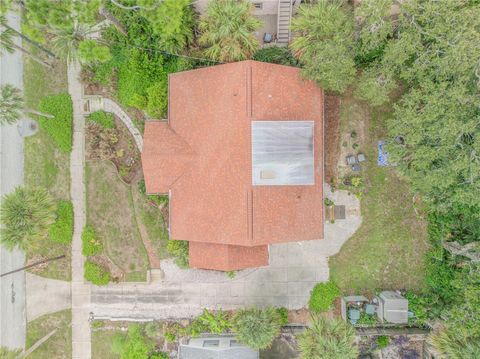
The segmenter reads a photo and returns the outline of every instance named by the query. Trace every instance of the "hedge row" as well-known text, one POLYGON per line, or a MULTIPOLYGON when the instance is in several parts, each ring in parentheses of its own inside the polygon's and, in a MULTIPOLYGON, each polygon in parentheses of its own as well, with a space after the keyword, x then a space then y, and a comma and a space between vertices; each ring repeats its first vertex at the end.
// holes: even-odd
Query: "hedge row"
POLYGON ((38 120, 41 127, 43 129, 52 137, 61 151, 65 153, 70 153, 72 149, 73 114, 73 109, 71 97, 68 93, 59 93, 61 94, 46 96, 40 101, 39 108, 40 111, 54 116, 54 118, 49 118, 41 116, 40 115, 38 120))

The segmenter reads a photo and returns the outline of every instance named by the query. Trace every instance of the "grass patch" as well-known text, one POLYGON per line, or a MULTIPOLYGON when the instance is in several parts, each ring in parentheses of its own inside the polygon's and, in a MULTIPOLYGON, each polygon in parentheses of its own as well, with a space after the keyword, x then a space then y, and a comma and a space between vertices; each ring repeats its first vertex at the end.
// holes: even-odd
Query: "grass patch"
MULTIPOLYGON (((70 189, 69 154, 61 151, 44 128, 40 125, 38 133, 25 139, 25 160, 24 165, 25 185, 31 188, 36 187, 45 188, 57 200, 70 201, 70 189)), ((39 109, 41 101, 45 96, 54 95, 68 90, 66 64, 62 62, 55 62, 53 69, 49 69, 33 61, 29 57, 24 57, 24 96, 26 107, 34 109, 39 109)), ((71 276, 70 257, 70 244, 57 243, 50 241, 51 243, 30 249, 27 253, 27 259, 39 259, 66 254, 67 258, 51 262, 45 267, 36 268, 34 273, 39 275, 56 279, 70 280, 71 276)), ((48 121, 56 121, 55 118, 48 121)))
POLYGON ((68 93, 60 93, 60 94, 45 96, 40 102, 39 109, 43 112, 54 116, 54 118, 49 118, 38 116, 38 120, 41 128, 42 128, 50 135, 57 145, 60 151, 66 153, 70 153, 72 149, 73 113, 73 107, 71 98, 68 93))
MULTIPOLYGON (((371 293, 380 288, 391 288, 421 290, 424 286, 424 254, 428 248, 425 221, 419 210, 419 216, 415 212, 411 193, 408 183, 397 175, 393 167, 381 168, 376 165, 376 148, 378 139, 386 138, 385 121, 391 114, 390 110, 380 109, 372 113, 371 118, 355 119, 367 131, 363 148, 367 156, 367 161, 362 172, 364 183, 364 192, 361 202, 363 222, 361 226, 342 248, 338 254, 330 259, 331 277, 344 293, 371 293)), ((360 105, 353 99, 345 98, 342 102, 340 129, 350 131, 352 127, 351 121, 357 111, 353 110, 360 105)))
POLYGON ((137 225, 133 203, 131 188, 118 177, 115 166, 109 161, 89 161, 86 165, 87 203, 87 221, 95 230, 98 236, 102 241, 105 253, 125 274, 127 280, 132 278, 137 279, 139 275, 128 273, 141 272, 145 277, 148 267, 148 261, 146 253, 137 225))
POLYGON ((57 329, 56 333, 52 336, 38 348, 29 356, 26 358, 45 359, 70 359, 72 355, 71 322, 71 310, 65 310, 55 313, 46 315, 28 323, 27 322, 26 348, 29 348, 42 338, 53 330, 57 329))
POLYGON ((58 202, 57 207, 56 215, 57 217, 55 223, 50 227, 49 232, 49 238, 53 241, 57 243, 63 243, 68 244, 72 242, 73 230, 73 206, 71 201, 65 201, 63 200, 58 202))
POLYGON ((93 330, 91 334, 92 358, 113 359, 120 359, 120 355, 114 354, 111 350, 111 346, 114 338, 120 334, 125 334, 119 330, 93 330))
POLYGON ((101 254, 103 250, 103 246, 101 241, 98 237, 93 227, 87 224, 83 229, 81 237, 82 241, 82 253, 84 256, 88 256, 92 255, 101 254))
POLYGON ((159 196, 147 196, 143 190, 144 182, 142 180, 132 187, 133 201, 134 201, 137 218, 139 222, 138 224, 144 227, 146 233, 149 239, 154 246, 157 252, 157 255, 161 260, 170 256, 167 249, 168 240, 168 231, 163 218, 161 211, 159 207, 160 203, 158 201, 159 196))

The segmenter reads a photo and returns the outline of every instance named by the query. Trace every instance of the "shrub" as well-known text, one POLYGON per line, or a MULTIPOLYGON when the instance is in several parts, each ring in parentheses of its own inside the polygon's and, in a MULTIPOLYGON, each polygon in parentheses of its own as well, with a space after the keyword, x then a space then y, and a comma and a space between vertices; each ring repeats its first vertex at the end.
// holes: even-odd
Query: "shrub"
POLYGON ((284 307, 281 307, 276 309, 280 319, 280 322, 281 326, 284 326, 288 324, 288 309, 284 307))
POLYGON ((112 113, 108 113, 100 110, 101 111, 96 111, 90 114, 87 118, 88 122, 93 122, 103 127, 104 128, 111 128, 109 129, 115 128, 115 124, 114 117, 112 113))
POLYGON ((248 346, 255 349, 265 349, 270 347, 274 339, 280 334, 281 324, 281 320, 276 310, 272 307, 268 307, 263 309, 251 308, 253 309, 243 309, 237 312, 234 317, 233 322, 234 331, 236 332, 238 340, 248 346))
POLYGON ((128 61, 118 67, 117 95, 121 103, 126 106, 136 107, 142 110, 146 110, 154 116, 162 117, 165 113, 166 109, 167 95, 167 73, 163 70, 164 58, 160 55, 150 56, 146 53, 142 53, 137 49, 132 49, 129 54, 128 61))
POLYGON ((145 334, 149 337, 153 339, 156 339, 160 334, 160 327, 158 323, 154 322, 150 322, 145 325, 145 334))
POLYGON ((84 266, 84 275, 85 279, 96 285, 107 285, 110 281, 110 275, 108 271, 103 267, 87 260, 84 266))
POLYGON ((57 217, 55 223, 52 224, 49 229, 49 238, 55 242, 64 244, 71 243, 73 234, 73 206, 71 201, 59 201, 57 205, 57 209, 56 214, 57 217))
POLYGON ((362 312, 359 319, 357 323, 359 325, 372 326, 378 323, 376 315, 367 314, 363 312, 362 312))
POLYGON ((334 201, 328 198, 325 198, 324 201, 325 206, 329 207, 334 205, 335 204, 334 201))
POLYGON ((270 47, 261 48, 254 54, 253 59, 257 61, 272 63, 283 65, 294 66, 299 66, 299 62, 292 54, 290 50, 286 47, 272 46, 268 46, 270 47))
POLYGON ((86 225, 83 230, 81 238, 82 238, 82 255, 89 256, 99 254, 103 252, 103 246, 101 241, 97 237, 97 233, 91 225, 86 225))
POLYGON ((14 191, 2 197, 2 204, 0 208, 0 220, 1 224, 0 235, 0 240, 2 244, 10 250, 17 246, 24 250, 30 247, 41 245, 40 241, 48 235, 48 230, 55 220, 55 213, 56 207, 53 199, 46 190, 40 189, 27 189, 19 187, 14 191))
POLYGON ((158 82, 147 89, 146 92, 147 99, 146 108, 147 113, 152 117, 162 119, 167 113, 168 95, 167 84, 167 80, 166 76, 161 78, 158 82))
POLYGON ((44 129, 53 139, 61 152, 68 153, 72 151, 73 111, 72 102, 69 94, 65 93, 61 93, 59 94, 46 96, 40 101, 39 110, 45 113, 51 114, 55 118, 48 118, 39 116, 39 123, 42 129, 44 129))
POLYGON ((378 339, 376 340, 378 348, 382 349, 387 347, 389 345, 390 339, 389 337, 385 335, 382 335, 376 338, 378 339))
POLYGON ((175 258, 175 262, 179 267, 184 269, 189 267, 189 261, 188 257, 189 249, 189 245, 188 241, 174 240, 169 240, 167 244, 167 251, 175 258))
POLYGON ((231 324, 229 321, 228 316, 226 312, 222 311, 211 312, 206 309, 204 309, 203 313, 192 322, 191 326, 203 329, 202 331, 215 334, 220 334, 229 331, 231 328, 231 324))
POLYGON ((319 313, 330 309, 334 301, 341 293, 336 284, 331 281, 324 283, 319 283, 312 289, 311 294, 309 301, 309 308, 312 312, 319 313))

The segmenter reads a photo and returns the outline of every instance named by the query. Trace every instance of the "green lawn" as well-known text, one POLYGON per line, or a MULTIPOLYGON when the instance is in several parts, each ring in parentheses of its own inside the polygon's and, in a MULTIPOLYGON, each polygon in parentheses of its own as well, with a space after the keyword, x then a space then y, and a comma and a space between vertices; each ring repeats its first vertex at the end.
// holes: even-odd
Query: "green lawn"
POLYGON ((119 359, 120 356, 111 352, 111 347, 114 337, 119 333, 123 333, 119 330, 102 330, 94 329, 91 333, 92 359, 119 359))
POLYGON ((131 187, 123 182, 119 177, 113 163, 106 161, 89 161, 86 165, 87 205, 87 222, 94 227, 98 234, 99 239, 103 242, 104 252, 126 275, 126 280, 133 281, 145 280, 149 265, 145 249, 138 229, 133 202, 131 187))
MULTIPOLYGON (((363 177, 365 185, 364 194, 361 200, 361 207, 363 222, 358 231, 351 237, 338 254, 330 259, 331 277, 345 293, 372 293, 377 289, 389 288, 398 289, 406 288, 420 290, 424 285, 424 270, 423 257, 427 248, 426 225, 420 208, 416 215, 412 200, 413 195, 407 183, 397 175, 393 167, 381 168, 376 165, 377 141, 386 137, 384 122, 391 114, 388 109, 373 111, 368 122, 368 117, 363 119, 363 124, 366 125, 364 139, 359 139, 360 145, 369 160, 363 170, 363 177)), ((358 119, 358 103, 350 99, 343 99, 341 111, 341 131, 349 131, 356 126, 362 126, 362 119, 358 119), (354 123, 350 123, 354 117, 354 123)))
POLYGON ((72 354, 71 323, 71 310, 66 310, 43 316, 27 324, 26 348, 29 348, 53 330, 57 329, 56 333, 52 336, 31 354, 26 358, 45 359, 70 359, 72 354))
MULTIPOLYGON (((37 134, 25 139, 25 186, 30 187, 39 187, 46 188, 53 197, 58 200, 69 200, 70 194, 69 154, 61 152, 53 140, 44 129, 40 128, 37 134)), ((24 95, 26 107, 34 109, 38 109, 41 101, 45 96, 67 91, 66 63, 57 62, 53 69, 48 69, 25 56, 24 61, 24 95)), ((48 244, 39 245, 36 249, 32 249, 27 252, 27 259, 39 259, 56 256, 62 254, 66 254, 68 258, 48 263, 45 267, 37 268, 34 273, 47 277, 65 280, 71 280, 70 253, 70 244, 60 244, 49 241, 48 244)))
POLYGON ((166 227, 160 210, 157 205, 148 199, 146 195, 142 194, 138 188, 138 184, 134 184, 132 187, 132 192, 135 209, 139 225, 143 225, 147 234, 149 239, 156 249, 158 257, 162 259, 169 257, 169 254, 167 250, 168 236, 168 231, 166 227))

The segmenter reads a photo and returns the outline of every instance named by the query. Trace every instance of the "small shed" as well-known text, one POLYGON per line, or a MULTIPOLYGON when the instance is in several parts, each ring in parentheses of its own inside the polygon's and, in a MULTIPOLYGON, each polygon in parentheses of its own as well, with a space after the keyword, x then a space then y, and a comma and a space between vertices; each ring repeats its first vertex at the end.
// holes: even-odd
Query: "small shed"
POLYGON ((206 336, 198 338, 192 338, 185 342, 180 344, 178 354, 178 359, 259 359, 259 351, 245 346, 237 341, 234 335, 218 335, 216 336, 206 336))
POLYGON ((397 324, 408 324, 408 300, 398 293, 394 291, 383 291, 378 295, 378 299, 379 305, 377 312, 378 317, 381 322, 387 322, 397 324))

